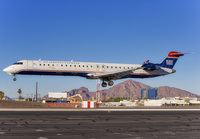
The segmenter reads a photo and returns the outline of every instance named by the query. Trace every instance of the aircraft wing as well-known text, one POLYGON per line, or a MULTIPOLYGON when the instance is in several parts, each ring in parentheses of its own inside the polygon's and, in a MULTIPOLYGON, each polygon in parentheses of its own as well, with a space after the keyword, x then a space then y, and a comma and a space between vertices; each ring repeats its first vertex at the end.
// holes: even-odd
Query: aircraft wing
POLYGON ((138 68, 127 70, 122 70, 118 71, 120 70, 116 71, 103 73, 93 74, 88 74, 89 78, 88 76, 88 79, 102 79, 106 81, 112 80, 116 80, 121 78, 122 77, 130 74, 134 72, 133 71, 140 69, 142 69, 142 67, 136 67, 138 68))

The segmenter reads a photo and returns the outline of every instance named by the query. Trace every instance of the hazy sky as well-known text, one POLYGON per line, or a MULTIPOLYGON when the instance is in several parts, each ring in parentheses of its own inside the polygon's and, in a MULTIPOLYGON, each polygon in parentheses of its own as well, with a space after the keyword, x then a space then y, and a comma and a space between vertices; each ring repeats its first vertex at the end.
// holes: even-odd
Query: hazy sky
MULTIPOLYGON (((45 0, 1 0, 0 3, 0 63, 0 90, 4 91, 6 95, 13 98, 18 96, 17 91, 21 87, 23 97, 35 93, 35 82, 38 81, 39 85, 39 92, 42 96, 53 91, 67 91, 84 86, 91 91, 96 91, 96 80, 89 80, 79 77, 37 76, 17 76, 17 81, 13 82, 13 77, 8 75, 1 70, 17 61, 26 59, 33 60, 54 60, 69 61, 73 59, 74 61, 91 62, 119 63, 140 64, 149 59, 152 62, 158 63, 164 59, 169 51, 190 52, 197 53, 192 55, 187 55, 180 58, 174 68, 177 72, 173 74, 162 77, 147 79, 132 79, 141 82, 153 87, 166 86, 176 87, 200 95, 200 66, 199 62, 200 58, 200 0, 169 0, 165 1, 157 0, 144 0, 140 1, 136 0, 45 0)), ((117 84, 125 80, 114 81, 117 84)))

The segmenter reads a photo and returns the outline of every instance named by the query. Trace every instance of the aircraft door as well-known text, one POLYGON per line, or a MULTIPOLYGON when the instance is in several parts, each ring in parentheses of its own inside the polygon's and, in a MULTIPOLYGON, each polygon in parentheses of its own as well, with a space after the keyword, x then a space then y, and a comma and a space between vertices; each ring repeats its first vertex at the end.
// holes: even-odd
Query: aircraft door
POLYGON ((23 63, 23 69, 27 69, 28 67, 28 60, 24 60, 23 63))
POLYGON ((27 60, 27 69, 32 69, 32 60, 27 60))
POLYGON ((32 69, 37 69, 37 65, 39 65, 38 61, 33 61, 33 59, 31 63, 32 65, 32 69))

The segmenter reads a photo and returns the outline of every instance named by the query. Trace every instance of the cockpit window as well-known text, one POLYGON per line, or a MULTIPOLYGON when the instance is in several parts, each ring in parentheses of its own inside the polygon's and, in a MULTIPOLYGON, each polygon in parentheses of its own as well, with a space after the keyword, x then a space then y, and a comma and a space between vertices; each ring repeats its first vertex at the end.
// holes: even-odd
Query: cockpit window
POLYGON ((12 65, 23 65, 23 62, 17 62, 12 65))

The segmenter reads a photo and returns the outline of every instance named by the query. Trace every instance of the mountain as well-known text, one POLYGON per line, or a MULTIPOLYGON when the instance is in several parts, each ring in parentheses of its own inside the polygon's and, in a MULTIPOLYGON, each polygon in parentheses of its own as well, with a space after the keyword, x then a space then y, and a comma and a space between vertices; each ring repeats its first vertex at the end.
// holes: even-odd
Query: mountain
POLYGON ((151 87, 142 83, 131 80, 126 80, 128 81, 123 82, 112 87, 108 89, 103 91, 103 94, 106 94, 102 96, 106 97, 104 98, 115 97, 130 97, 128 96, 134 97, 134 96, 138 98, 139 96, 140 98, 140 93, 142 88, 149 88, 151 87))
POLYGON ((5 95, 3 99, 6 100, 12 100, 10 97, 6 96, 5 95))
POLYGON ((88 99, 86 98, 90 98, 89 92, 88 88, 82 87, 78 89, 74 89, 68 92, 67 92, 69 97, 75 95, 76 94, 80 94, 83 98, 88 99))
MULTIPOLYGON (((112 87, 108 89, 100 90, 101 98, 107 98, 114 97, 112 98, 119 97, 125 97, 140 98, 141 96, 141 89, 144 88, 151 88, 153 87, 143 84, 143 83, 131 80, 127 80, 112 87)), ((195 97, 200 98, 200 96, 197 95, 189 92, 187 91, 172 87, 164 86, 162 86, 157 88, 158 90, 158 98, 169 97, 195 97)), ((72 96, 76 94, 80 94, 83 98, 87 99, 91 99, 92 97, 96 98, 96 92, 89 92, 88 88, 82 87, 78 89, 74 89, 68 92, 68 97, 72 96)), ((47 98, 47 96, 44 97, 47 98)))
MULTIPOLYGON (((128 80, 126 81, 121 83, 109 89, 103 91, 104 94, 106 93, 106 95, 102 95, 104 97, 102 98, 117 97, 129 97, 137 98, 141 97, 141 89, 144 88, 154 88, 139 82, 137 82, 132 80, 128 80)), ((199 98, 200 96, 197 95, 189 92, 187 91, 172 87, 164 86, 156 88, 158 89, 158 98, 169 97, 195 97, 199 98)))
POLYGON ((168 97, 195 97, 199 98, 200 96, 197 95, 189 92, 187 91, 172 87, 164 86, 160 86, 162 87, 158 87, 158 96, 159 98, 168 97))

